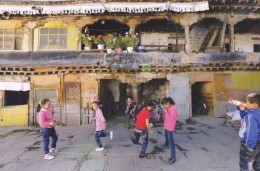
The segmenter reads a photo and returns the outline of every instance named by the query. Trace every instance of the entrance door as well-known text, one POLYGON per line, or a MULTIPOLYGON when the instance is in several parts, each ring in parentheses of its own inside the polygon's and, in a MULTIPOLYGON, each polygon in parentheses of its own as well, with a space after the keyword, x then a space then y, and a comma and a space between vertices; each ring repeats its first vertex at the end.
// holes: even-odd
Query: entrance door
POLYGON ((78 82, 68 82, 64 83, 64 102, 65 108, 64 106, 65 112, 65 120, 67 125, 80 125, 81 123, 81 109, 80 111, 81 105, 80 107, 81 102, 81 98, 80 83, 78 82))

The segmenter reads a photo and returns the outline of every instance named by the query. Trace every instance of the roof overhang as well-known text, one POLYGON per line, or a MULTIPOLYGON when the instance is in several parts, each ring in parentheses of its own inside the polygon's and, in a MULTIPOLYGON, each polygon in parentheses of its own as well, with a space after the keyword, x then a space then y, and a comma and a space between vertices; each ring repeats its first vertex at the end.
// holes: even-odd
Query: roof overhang
POLYGON ((196 12, 209 10, 209 6, 208 1, 203 1, 201 2, 175 3, 168 2, 162 3, 147 3, 143 2, 137 3, 91 3, 63 5, 41 5, 37 6, 29 5, 0 5, 0 14, 19 15, 46 15, 69 14, 101 14, 105 12, 114 13, 141 13, 160 12, 164 12, 168 11, 175 12, 196 12))

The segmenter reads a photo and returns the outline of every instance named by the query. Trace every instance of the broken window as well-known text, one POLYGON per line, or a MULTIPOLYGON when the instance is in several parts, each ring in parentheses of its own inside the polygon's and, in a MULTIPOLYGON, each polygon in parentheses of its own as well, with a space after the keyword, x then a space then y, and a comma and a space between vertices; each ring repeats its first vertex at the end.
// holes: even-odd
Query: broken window
POLYGON ((29 91, 5 91, 4 100, 4 106, 10 106, 19 105, 23 105, 28 104, 29 98, 29 91))
POLYGON ((67 49, 68 29, 66 28, 41 28, 40 31, 40 44, 39 49, 44 50, 63 49, 67 49))

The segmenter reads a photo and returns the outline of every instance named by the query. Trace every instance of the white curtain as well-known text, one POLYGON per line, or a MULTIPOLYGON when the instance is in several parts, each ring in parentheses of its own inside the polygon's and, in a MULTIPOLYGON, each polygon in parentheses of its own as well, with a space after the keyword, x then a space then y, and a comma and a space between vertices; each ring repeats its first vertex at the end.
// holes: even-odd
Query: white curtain
POLYGON ((15 91, 29 91, 31 89, 30 82, 23 82, 25 83, 19 82, 0 82, 0 90, 4 90, 15 91))

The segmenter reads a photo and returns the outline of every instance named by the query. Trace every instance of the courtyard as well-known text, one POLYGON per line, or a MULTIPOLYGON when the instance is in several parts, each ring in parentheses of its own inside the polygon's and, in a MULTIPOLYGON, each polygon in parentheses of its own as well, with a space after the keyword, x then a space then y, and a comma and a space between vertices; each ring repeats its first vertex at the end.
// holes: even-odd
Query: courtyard
POLYGON ((0 140, 0 170, 7 171, 79 171, 168 171, 234 171, 239 169, 238 163, 239 159, 239 142, 238 131, 226 123, 225 118, 215 118, 208 116, 203 116, 195 118, 186 123, 179 123, 174 134, 176 143, 177 162, 172 165, 165 165, 163 161, 168 159, 169 155, 169 149, 161 149, 164 139, 163 127, 154 127, 155 131, 154 134, 149 134, 148 157, 143 159, 139 159, 138 154, 141 145, 133 145, 127 135, 133 130, 127 124, 125 116, 118 116, 108 122, 108 130, 114 131, 114 137, 112 141, 109 139, 102 139, 105 149, 103 152, 95 152, 96 147, 93 135, 95 126, 91 124, 78 126, 65 126, 56 128, 59 135, 58 145, 59 152, 55 154, 55 159, 50 161, 43 160, 42 139, 39 128, 33 127, 1 127, 0 140))

